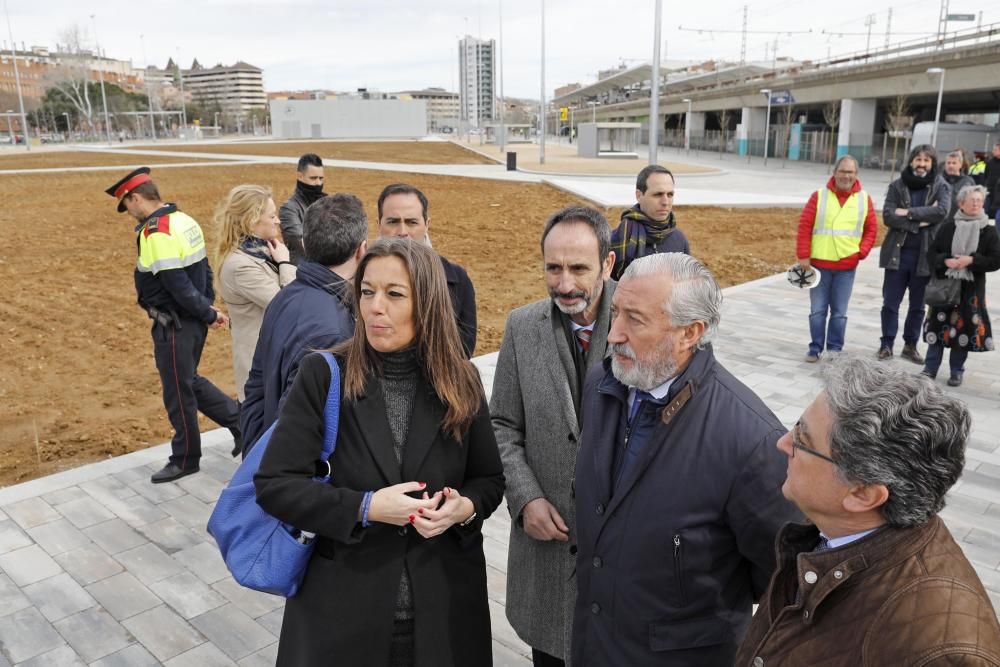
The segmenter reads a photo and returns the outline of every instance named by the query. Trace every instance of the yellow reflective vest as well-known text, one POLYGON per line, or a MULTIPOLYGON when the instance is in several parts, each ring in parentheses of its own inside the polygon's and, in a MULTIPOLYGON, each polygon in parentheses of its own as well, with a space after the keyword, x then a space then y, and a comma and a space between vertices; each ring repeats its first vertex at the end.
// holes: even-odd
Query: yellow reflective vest
POLYGON ((141 272, 149 272, 155 275, 161 270, 185 268, 194 264, 206 257, 206 247, 202 230, 196 221, 185 213, 176 210, 168 214, 149 221, 138 230, 138 245, 137 270, 141 272))
POLYGON ((811 244, 811 258, 829 261, 837 261, 856 254, 860 252, 860 245, 868 209, 869 196, 862 190, 851 194, 842 207, 835 193, 827 187, 817 191, 817 205, 811 244))

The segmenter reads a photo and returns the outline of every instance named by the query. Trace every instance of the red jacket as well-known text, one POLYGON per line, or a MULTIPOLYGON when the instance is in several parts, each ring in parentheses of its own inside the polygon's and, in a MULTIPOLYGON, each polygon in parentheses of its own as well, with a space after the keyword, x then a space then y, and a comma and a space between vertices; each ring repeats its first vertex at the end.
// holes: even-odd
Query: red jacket
MULTIPOLYGON (((877 220, 873 203, 869 194, 868 199, 868 213, 864 223, 859 253, 836 261, 812 259, 812 264, 818 268, 838 270, 850 270, 856 268, 859 261, 866 258, 874 245, 877 233, 877 220)), ((800 259, 811 257, 811 242, 817 207, 817 193, 813 192, 804 208, 800 217, 798 229, 796 255, 800 259)), ((860 181, 856 180, 851 191, 847 192, 838 191, 835 184, 835 180, 832 176, 826 185, 827 189, 833 192, 842 206, 852 194, 861 191, 860 181)))

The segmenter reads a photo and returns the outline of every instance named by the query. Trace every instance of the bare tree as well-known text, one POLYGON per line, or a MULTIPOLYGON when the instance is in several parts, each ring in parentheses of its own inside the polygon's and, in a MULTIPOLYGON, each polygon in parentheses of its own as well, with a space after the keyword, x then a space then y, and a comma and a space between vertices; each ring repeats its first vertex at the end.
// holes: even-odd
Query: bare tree
POLYGON ((96 132, 94 117, 95 110, 90 94, 89 86, 91 71, 89 64, 90 54, 83 46, 86 42, 86 35, 77 23, 60 32, 60 40, 63 46, 59 64, 48 76, 46 82, 49 88, 53 89, 75 108, 80 119, 84 121, 92 132, 96 132))
POLYGON ((897 155, 899 139, 905 137, 905 133, 912 128, 914 119, 905 96, 899 94, 893 101, 888 110, 885 121, 885 129, 893 138, 892 171, 890 178, 894 175, 897 164, 897 155))
POLYGON ((835 101, 827 104, 823 109, 823 115, 825 123, 830 127, 831 134, 829 142, 829 160, 832 165, 836 152, 834 149, 835 141, 834 134, 837 130, 840 118, 840 103, 835 101))
POLYGON ((784 124, 784 147, 783 151, 786 157, 789 153, 792 122, 795 109, 794 105, 790 104, 784 107, 782 117, 784 124))
POLYGON ((728 109, 722 109, 716 113, 720 125, 719 150, 720 157, 725 150, 726 142, 726 137, 730 113, 728 109))

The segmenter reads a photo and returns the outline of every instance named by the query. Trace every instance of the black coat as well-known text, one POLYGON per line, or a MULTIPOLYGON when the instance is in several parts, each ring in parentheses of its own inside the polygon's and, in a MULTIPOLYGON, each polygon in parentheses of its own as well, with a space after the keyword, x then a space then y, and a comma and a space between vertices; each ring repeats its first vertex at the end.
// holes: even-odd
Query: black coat
POLYGON ((898 270, 900 265, 901 249, 905 242, 908 234, 918 234, 920 239, 920 250, 917 269, 917 276, 930 276, 930 269, 926 260, 926 255, 930 241, 936 233, 937 227, 946 220, 951 209, 951 188, 942 177, 938 176, 932 181, 926 200, 926 205, 921 207, 912 207, 909 189, 901 178, 889 183, 883 209, 883 222, 889 229, 882 243, 879 261, 880 268, 898 270), (909 217, 898 216, 895 212, 897 208, 909 209, 909 217), (919 223, 929 223, 922 228, 919 223))
POLYGON ((474 287, 464 268, 440 256, 444 271, 463 347, 468 358, 473 356, 475 349, 477 337, 477 313, 474 287))
MULTIPOLYGON (((941 342, 945 347, 964 348, 970 351, 991 351, 994 347, 990 320, 986 305, 985 283, 986 273, 1000 270, 1000 240, 995 226, 991 224, 981 229, 977 249, 971 254, 973 261, 967 268, 972 273, 973 281, 961 281, 960 304, 954 307, 930 307, 924 324, 924 340, 930 344, 941 342)), ((937 277, 945 279, 947 267, 944 261, 953 256, 951 247, 956 228, 954 221, 942 225, 928 252, 927 261, 937 277)))
POLYGON ((612 495, 610 477, 622 411, 627 407, 627 388, 613 377, 608 364, 589 373, 585 387, 584 422, 575 480, 578 549, 577 562, 578 594, 572 640, 573 667, 713 666, 730 665, 751 618, 752 604, 763 592, 775 567, 774 538, 784 523, 801 519, 801 515, 782 495, 788 460, 774 445, 787 430, 757 396, 716 362, 710 345, 697 353, 667 394, 671 402, 690 385, 693 395, 665 426, 658 418, 644 451, 621 478, 612 495))
POLYGON ((460 443, 439 431, 445 408, 423 379, 418 383, 401 467, 394 458, 393 440, 377 378, 369 381, 364 395, 355 402, 342 401, 336 450, 331 458, 332 478, 328 485, 310 480, 321 447, 324 406, 330 382, 329 366, 319 355, 309 355, 303 361, 255 479, 258 503, 269 513, 301 529, 317 533, 316 549, 299 593, 287 601, 279 644, 278 665, 387 666, 396 599, 404 562, 409 574, 414 611, 416 667, 439 667, 492 664, 492 644, 481 524, 501 502, 504 486, 502 467, 485 400, 465 439, 460 443), (433 539, 424 539, 410 527, 375 523, 362 529, 358 520, 362 493, 407 481, 424 481, 430 493, 450 485, 472 501, 477 515, 468 527, 456 526, 433 539))

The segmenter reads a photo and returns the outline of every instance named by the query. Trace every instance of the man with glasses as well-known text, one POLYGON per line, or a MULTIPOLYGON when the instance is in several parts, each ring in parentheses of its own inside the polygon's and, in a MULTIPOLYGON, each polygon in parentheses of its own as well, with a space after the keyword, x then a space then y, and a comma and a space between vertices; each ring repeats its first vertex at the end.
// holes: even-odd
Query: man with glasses
POLYGON ((868 193, 861 189, 857 161, 849 154, 837 159, 834 173, 825 186, 811 195, 800 216, 797 238, 797 261, 803 269, 813 268, 820 273, 820 283, 810 291, 810 307, 809 324, 811 339, 805 359, 809 364, 818 362, 823 352, 838 353, 843 349, 847 322, 847 312, 858 262, 867 257, 876 240, 877 222, 874 205, 868 193))
POLYGON ((971 421, 965 404, 944 394, 930 381, 873 360, 844 358, 826 369, 823 390, 809 406, 791 432, 778 441, 777 448, 787 456, 787 476, 781 491, 812 521, 809 525, 788 524, 777 538, 778 569, 754 617, 734 664, 741 666, 788 665, 1000 665, 1000 627, 989 597, 975 572, 938 514, 945 503, 945 494, 961 476, 971 421))
POLYGON ((588 374, 583 393, 583 423, 575 479, 577 599, 573 624, 571 662, 575 667, 627 665, 631 667, 731 665, 756 599, 764 591, 774 568, 773 539, 785 521, 801 519, 797 510, 779 492, 785 462, 773 446, 786 431, 777 418, 752 391, 736 379, 715 359, 712 345, 720 320, 722 293, 713 276, 697 259, 682 253, 658 253, 634 260, 626 269, 612 297, 607 359, 588 374))

